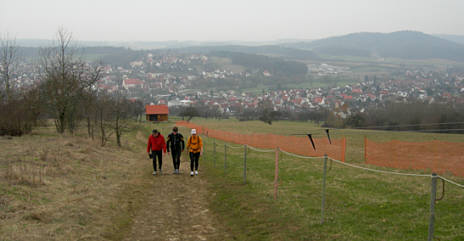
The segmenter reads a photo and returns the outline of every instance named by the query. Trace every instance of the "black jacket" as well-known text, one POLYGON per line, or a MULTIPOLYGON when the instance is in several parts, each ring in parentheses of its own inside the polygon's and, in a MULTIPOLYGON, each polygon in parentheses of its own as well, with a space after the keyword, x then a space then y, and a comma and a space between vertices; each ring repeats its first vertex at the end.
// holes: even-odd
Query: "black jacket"
POLYGON ((167 144, 166 142, 167 150, 169 153, 170 149, 173 151, 183 151, 185 147, 184 139, 182 135, 183 134, 177 133, 178 134, 170 133, 167 138, 167 144))

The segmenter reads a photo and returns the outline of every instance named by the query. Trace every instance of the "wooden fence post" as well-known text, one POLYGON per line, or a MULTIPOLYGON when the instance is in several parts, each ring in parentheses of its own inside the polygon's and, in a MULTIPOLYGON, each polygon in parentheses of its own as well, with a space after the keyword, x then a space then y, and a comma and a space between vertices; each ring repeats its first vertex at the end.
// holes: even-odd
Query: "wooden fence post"
POLYGON ((277 147, 275 153, 275 171, 274 188, 274 200, 278 199, 277 198, 278 186, 278 174, 279 158, 279 151, 280 153, 279 147, 277 147))
POLYGON ((366 164, 367 160, 367 138, 368 137, 364 136, 364 161, 366 164))
POLYGON ((246 184, 247 176, 246 178, 247 174, 247 146, 245 143, 244 148, 244 170, 243 172, 244 184, 246 184))

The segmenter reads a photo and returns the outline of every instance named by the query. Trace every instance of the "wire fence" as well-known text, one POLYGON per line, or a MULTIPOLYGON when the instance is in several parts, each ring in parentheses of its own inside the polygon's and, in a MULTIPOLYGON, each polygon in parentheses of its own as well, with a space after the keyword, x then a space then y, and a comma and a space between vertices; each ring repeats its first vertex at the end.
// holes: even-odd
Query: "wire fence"
MULTIPOLYGON (((427 170, 441 175, 450 174, 464 178, 464 143, 460 142, 433 141, 417 142, 410 142, 395 140, 387 142, 375 142, 365 137, 363 146, 364 158, 365 163, 372 165, 391 168, 407 170, 427 170)), ((267 149, 274 149, 278 147, 289 153, 297 154, 301 156, 310 157, 320 157, 326 154, 332 159, 336 159, 345 162, 347 149, 346 137, 331 140, 328 134, 318 134, 307 137, 304 133, 292 136, 286 136, 270 134, 244 134, 219 130, 214 130, 188 122, 177 122, 178 125, 190 128, 195 128, 201 133, 207 136, 235 144, 244 144, 258 148, 267 149), (313 148, 308 148, 308 142, 312 144, 313 148)), ((448 123, 436 123, 439 124, 450 124, 448 123)), ((233 145, 232 149, 237 148, 233 145)), ((313 129, 319 131, 322 129, 313 129)))
POLYGON ((330 140, 326 137, 308 139, 308 136, 286 136, 271 134, 244 134, 219 130, 210 129, 193 123, 179 121, 176 125, 196 129, 198 133, 213 138, 231 143, 242 145, 245 144, 256 148, 273 149, 279 147, 296 154, 308 156, 321 156, 325 154, 329 155, 330 157, 345 161, 346 145, 346 138, 332 139, 330 140), (315 148, 307 148, 308 143, 313 143, 315 148))
MULTIPOLYGON (((420 174, 377 169, 345 162, 325 155, 319 156, 307 156, 301 155, 287 151, 278 147, 271 149, 261 148, 245 144, 241 146, 235 144, 224 143, 224 170, 227 171, 227 168, 234 164, 236 168, 240 168, 238 163, 231 164, 227 161, 229 153, 228 150, 233 149, 239 151, 243 151, 243 183, 247 184, 247 176, 249 171, 247 165, 247 156, 250 154, 249 151, 253 151, 259 153, 275 153, 275 159, 273 185, 273 195, 274 199, 278 199, 279 179, 279 163, 282 154, 295 158, 311 160, 322 162, 323 166, 321 196, 321 215, 320 224, 324 223, 325 219, 326 187, 327 172, 331 169, 332 163, 328 168, 328 161, 333 162, 345 167, 352 168, 360 170, 379 174, 392 175, 421 178, 430 178, 431 187, 430 202, 430 206, 428 236, 429 241, 433 240, 434 234, 435 212, 435 205, 438 200, 436 195, 437 191, 437 180, 443 180, 443 197, 444 195, 444 184, 445 182, 464 189, 464 185, 434 173, 428 174, 420 174)), ((216 152, 218 145, 215 138, 213 138, 213 148, 209 149, 212 153, 210 153, 210 158, 214 163, 215 167, 218 156, 216 152)), ((309 143, 307 143, 307 148, 309 147, 309 143)), ((237 151, 233 154, 237 155, 237 151)))
POLYGON ((414 142, 408 142, 395 140, 387 142, 375 142, 366 138, 364 139, 364 153, 365 163, 373 165, 401 169, 428 170, 440 174, 451 173, 452 175, 464 177, 464 143, 440 141, 414 142))

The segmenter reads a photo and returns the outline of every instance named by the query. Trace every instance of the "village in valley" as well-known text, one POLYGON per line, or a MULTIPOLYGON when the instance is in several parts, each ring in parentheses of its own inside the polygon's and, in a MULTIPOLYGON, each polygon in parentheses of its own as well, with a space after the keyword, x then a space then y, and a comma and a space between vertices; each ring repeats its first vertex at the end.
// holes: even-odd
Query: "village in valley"
POLYGON ((0 241, 123 240, 165 241, 170 240, 252 241, 315 240, 321 241, 464 240, 464 0, 424 1, 359 0, 345 1, 240 1, 188 0, 166 1, 62 1, 0 0, 0 241))
MULTIPOLYGON (((425 103, 464 103, 464 74, 456 71, 427 71, 419 69, 409 69, 389 78, 378 79, 374 76, 367 75, 359 77, 359 81, 345 84, 329 84, 325 86, 304 88, 282 88, 279 84, 272 88, 259 88, 259 83, 263 83, 272 78, 278 82, 269 69, 260 69, 232 68, 216 63, 212 65, 212 57, 205 54, 190 54, 178 53, 157 54, 148 52, 140 58, 123 65, 114 65, 110 64, 102 65, 103 76, 96 86, 99 90, 108 92, 123 91, 128 98, 134 101, 139 100, 144 104, 167 105, 171 108, 191 106, 204 107, 214 111, 215 115, 222 115, 231 116, 240 114, 247 110, 255 110, 265 105, 275 111, 284 111, 297 113, 324 109, 332 111, 338 117, 344 119, 355 113, 362 113, 369 107, 378 107, 387 102, 399 102, 403 103, 419 101, 425 103), (258 83, 248 89, 239 88, 245 81, 258 83)), ((337 66, 324 63, 318 64, 308 64, 308 76, 330 77, 335 78, 351 72, 349 67, 337 66)), ((21 63, 16 74, 16 86, 30 85, 37 82, 40 76, 33 64, 21 63)), ((308 82, 312 80, 302 80, 308 82)))

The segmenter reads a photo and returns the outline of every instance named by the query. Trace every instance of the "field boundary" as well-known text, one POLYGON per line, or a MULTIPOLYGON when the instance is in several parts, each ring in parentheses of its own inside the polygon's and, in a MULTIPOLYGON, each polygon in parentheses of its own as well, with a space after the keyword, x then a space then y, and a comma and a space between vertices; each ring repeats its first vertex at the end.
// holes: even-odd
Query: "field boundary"
MULTIPOLYGON (((404 173, 392 171, 375 169, 344 162, 327 156, 326 154, 323 156, 309 157, 300 155, 282 150, 278 146, 274 149, 266 149, 254 147, 246 144, 242 146, 236 146, 226 143, 224 146, 224 169, 227 169, 227 148, 238 149, 242 149, 243 147, 244 153, 243 167, 244 173, 244 182, 246 185, 247 171, 247 150, 251 150, 263 153, 270 153, 275 152, 275 172, 273 188, 274 186, 274 200, 276 200, 278 195, 279 177, 279 154, 282 153, 296 158, 305 159, 318 159, 323 161, 323 175, 321 197, 321 216, 320 223, 324 224, 324 216, 326 197, 326 179, 328 168, 328 161, 335 162, 344 166, 366 171, 382 174, 415 177, 422 177, 431 178, 430 208, 429 208, 430 212, 428 234, 428 241, 433 240, 434 233, 435 213, 435 206, 438 201, 443 199, 445 195, 445 182, 449 183, 458 187, 464 189, 464 185, 453 181, 434 173, 426 174, 404 173), (441 180, 443 184, 441 197, 437 198, 437 180, 441 180)), ((214 140, 213 145, 213 158, 216 163, 216 143, 214 140)), ((329 171, 332 165, 330 162, 329 171)))

